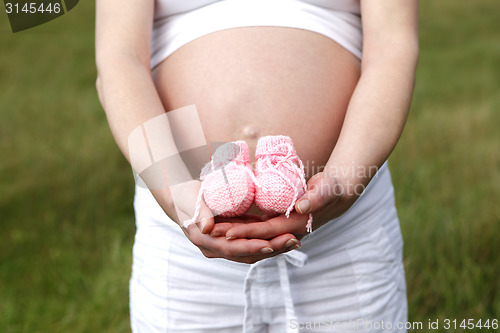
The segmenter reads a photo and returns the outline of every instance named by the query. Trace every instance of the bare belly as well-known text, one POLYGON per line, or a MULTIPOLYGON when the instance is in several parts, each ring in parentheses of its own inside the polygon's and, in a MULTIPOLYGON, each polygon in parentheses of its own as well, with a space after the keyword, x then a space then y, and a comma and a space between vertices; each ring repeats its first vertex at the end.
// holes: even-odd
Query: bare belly
POLYGON ((287 135, 291 137, 299 156, 303 161, 310 176, 326 163, 337 141, 349 101, 360 74, 359 62, 356 57, 328 38, 316 33, 299 29, 272 27, 250 27, 224 30, 201 37, 180 48, 154 69, 153 75, 161 99, 167 111, 192 104, 196 104, 207 142, 247 141, 253 153, 259 137, 267 135, 287 135))

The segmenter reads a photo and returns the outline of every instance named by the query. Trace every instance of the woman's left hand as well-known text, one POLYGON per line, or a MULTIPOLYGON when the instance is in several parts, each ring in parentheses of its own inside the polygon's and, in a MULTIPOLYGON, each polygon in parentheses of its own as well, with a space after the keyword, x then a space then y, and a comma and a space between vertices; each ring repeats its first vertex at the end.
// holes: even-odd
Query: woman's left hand
POLYGON ((290 234, 294 236, 299 240, 307 234, 306 227, 308 217, 293 211, 288 219, 285 215, 280 215, 263 221, 241 222, 230 222, 232 221, 216 223, 210 235, 214 237, 225 235, 226 238, 231 239, 238 239, 242 238, 253 239, 261 239, 270 240, 284 234, 290 234))
MULTIPOLYGON (((307 234, 306 226, 309 218, 309 213, 313 213, 313 231, 332 219, 341 215, 350 208, 360 195, 362 191, 352 185, 352 180, 342 179, 329 175, 325 172, 320 172, 313 176, 308 182, 308 191, 295 203, 295 209, 288 218, 284 215, 280 215, 266 220, 247 223, 234 223, 228 222, 216 223, 210 235, 218 236, 223 235, 231 239, 241 238, 262 239, 271 239, 286 233, 295 235, 299 240, 307 234)), ((360 184, 359 189, 365 189, 360 184)))

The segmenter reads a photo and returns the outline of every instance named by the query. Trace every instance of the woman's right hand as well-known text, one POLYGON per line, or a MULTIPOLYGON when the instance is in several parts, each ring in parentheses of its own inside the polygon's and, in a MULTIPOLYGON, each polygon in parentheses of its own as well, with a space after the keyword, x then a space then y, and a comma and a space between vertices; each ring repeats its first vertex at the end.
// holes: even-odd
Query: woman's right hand
POLYGON ((223 258, 232 261, 251 264, 266 258, 297 248, 301 244, 294 235, 286 233, 270 239, 249 239, 245 238, 237 239, 227 239, 225 233, 218 235, 211 235, 214 226, 216 222, 226 222, 221 225, 229 225, 227 222, 234 223, 245 223, 262 222, 259 216, 245 216, 233 218, 228 218, 214 217, 211 211, 202 199, 200 205, 199 213, 196 219, 190 224, 186 226, 184 222, 192 219, 195 214, 195 208, 201 184, 199 181, 194 180, 170 187, 170 193, 178 222, 187 238, 195 245, 199 248, 203 255, 209 258, 223 258))

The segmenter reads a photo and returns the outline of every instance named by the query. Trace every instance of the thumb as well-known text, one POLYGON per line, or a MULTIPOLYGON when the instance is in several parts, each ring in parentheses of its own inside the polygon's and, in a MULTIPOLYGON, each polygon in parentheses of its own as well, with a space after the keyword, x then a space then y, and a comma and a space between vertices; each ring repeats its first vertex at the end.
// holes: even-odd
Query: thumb
POLYGON ((314 213, 326 206, 335 202, 340 199, 340 186, 334 177, 330 177, 323 172, 321 172, 314 175, 308 182, 308 191, 295 203, 295 210, 302 214, 314 213))
POLYGON ((200 230, 203 234, 207 234, 211 232, 215 224, 215 220, 212 212, 208 206, 203 202, 201 206, 199 217, 199 226, 200 230))
POLYGON ((177 209, 177 211, 181 211, 183 214, 180 215, 184 217, 184 219, 181 219, 182 223, 181 225, 185 228, 189 227, 192 224, 196 224, 202 233, 206 234, 210 232, 213 228, 215 223, 214 217, 212 211, 206 205, 202 199, 201 202, 196 205, 198 207, 190 207, 190 211, 193 211, 189 214, 185 213, 181 209, 177 209))

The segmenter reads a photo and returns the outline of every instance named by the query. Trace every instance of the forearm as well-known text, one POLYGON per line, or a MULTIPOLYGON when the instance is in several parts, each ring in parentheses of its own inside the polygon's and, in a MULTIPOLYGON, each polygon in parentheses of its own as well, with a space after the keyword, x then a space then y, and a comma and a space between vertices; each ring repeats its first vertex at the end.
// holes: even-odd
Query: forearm
MULTIPOLYGON (((147 151, 139 151, 128 146, 135 143, 130 140, 130 134, 150 120, 165 113, 163 106, 157 93, 148 68, 139 62, 122 55, 116 55, 111 58, 98 60, 98 74, 97 89, 101 103, 106 113, 109 126, 118 146, 135 171, 140 173, 146 167, 152 165, 147 151)), ((156 178, 149 181, 145 179, 146 183, 160 205, 171 218, 175 218, 175 211, 169 188, 165 182, 162 187, 150 182, 157 182, 156 178)), ((162 126, 166 129, 161 135, 162 143, 170 150, 177 149, 167 123, 162 126)), ((166 116, 162 121, 167 121, 166 116)), ((160 181, 165 181, 165 176, 160 181)), ((147 144, 151 144, 151 139, 147 144)))
POLYGON ((176 213, 168 182, 166 173, 174 175, 172 184, 179 180, 190 180, 191 176, 180 156, 162 103, 151 75, 150 64, 150 45, 154 15, 154 0, 148 0, 98 0, 96 4, 96 61, 98 73, 97 88, 101 103, 106 113, 110 129, 120 149, 133 168, 145 182, 162 208, 171 218, 175 219, 176 213), (165 161, 168 157, 168 169, 165 161))
POLYGON ((156 90, 149 71, 142 63, 125 55, 117 55, 98 61, 98 73, 97 88, 100 100, 106 114, 111 131, 120 149, 130 163, 130 154, 128 144, 129 136, 133 130, 142 125, 149 120, 164 113, 165 111, 156 90))
POLYGON ((337 143, 327 164, 326 170, 336 173, 341 172, 352 177, 351 181, 366 185, 373 175, 370 171, 380 167, 389 156, 399 139, 408 115, 415 81, 415 72, 418 56, 418 47, 409 46, 398 50, 386 50, 377 57, 371 57, 363 63, 361 77, 350 101, 342 129, 337 143))

